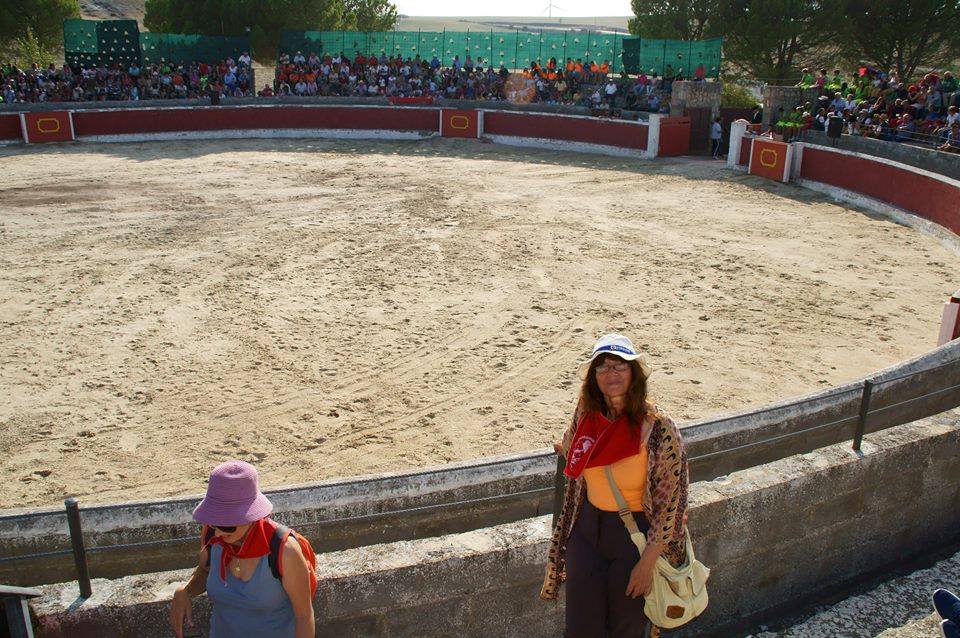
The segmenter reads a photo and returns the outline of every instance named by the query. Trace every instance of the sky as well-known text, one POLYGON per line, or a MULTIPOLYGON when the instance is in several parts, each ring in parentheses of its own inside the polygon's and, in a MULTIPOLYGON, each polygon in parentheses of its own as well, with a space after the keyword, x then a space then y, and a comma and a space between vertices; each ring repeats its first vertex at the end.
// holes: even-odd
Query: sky
POLYGON ((548 16, 547 5, 553 3, 552 16, 557 17, 613 16, 632 15, 629 0, 459 0, 394 0, 399 13, 412 16, 516 16, 525 17, 548 16))

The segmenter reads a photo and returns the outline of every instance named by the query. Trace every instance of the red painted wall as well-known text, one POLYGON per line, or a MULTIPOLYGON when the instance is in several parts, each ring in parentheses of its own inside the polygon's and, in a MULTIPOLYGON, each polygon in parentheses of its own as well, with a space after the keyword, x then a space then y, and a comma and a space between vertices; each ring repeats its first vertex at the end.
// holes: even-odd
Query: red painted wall
POLYGON ((691 121, 689 117, 665 117, 661 119, 659 149, 657 155, 662 157, 686 155, 690 152, 691 121))
POLYGON ((19 114, 0 114, 0 140, 22 140, 22 132, 19 114))
POLYGON ((484 134, 526 137, 535 137, 565 141, 590 143, 645 150, 647 146, 648 126, 631 122, 600 119, 557 117, 547 114, 512 113, 497 111, 484 111, 484 134))
POLYGON ((738 165, 743 166, 748 166, 751 152, 751 143, 754 138, 751 136, 744 136, 741 141, 740 152, 738 160, 738 165))
POLYGON ((800 174, 802 178, 850 190, 888 203, 916 214, 960 234, 960 188, 930 177, 891 165, 881 160, 872 160, 804 146, 800 174))
POLYGON ((388 108, 323 107, 319 108, 285 106, 281 107, 222 107, 179 109, 141 109, 74 112, 74 124, 77 136, 153 133, 179 131, 196 131, 299 128, 328 129, 332 128, 419 131, 437 131, 439 122, 438 110, 426 108, 388 108))
POLYGON ((444 108, 441 112, 442 125, 441 130, 442 136, 447 137, 454 137, 475 139, 479 137, 479 123, 480 111, 473 109, 450 109, 444 108))

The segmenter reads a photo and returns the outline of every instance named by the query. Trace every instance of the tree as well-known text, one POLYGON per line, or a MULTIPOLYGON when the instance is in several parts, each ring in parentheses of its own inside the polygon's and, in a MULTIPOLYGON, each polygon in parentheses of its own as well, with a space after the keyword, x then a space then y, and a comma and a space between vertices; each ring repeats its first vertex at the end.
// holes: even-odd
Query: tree
POLYGON ((344 22, 344 28, 357 31, 372 32, 390 31, 394 29, 398 20, 397 7, 388 0, 344 0, 345 5, 344 22))
POLYGON ((718 0, 631 0, 631 8, 636 17, 629 19, 628 26, 631 34, 652 38, 663 39, 697 40, 712 36, 718 26, 720 6, 718 0))
POLYGON ((960 42, 960 0, 911 0, 907 2, 899 0, 843 0, 844 15, 851 17, 840 22, 838 26, 839 36, 844 43, 845 61, 855 66, 865 62, 886 72, 894 68, 903 79, 911 78, 918 68, 941 68, 950 64, 955 60, 960 42))
POLYGON ((256 57, 261 60, 271 60, 275 58, 282 30, 336 30, 343 26, 344 6, 341 0, 146 0, 144 24, 151 31, 160 32, 231 36, 244 35, 249 32, 256 57))
POLYGON ((846 19, 838 13, 840 0, 729 0, 724 6, 720 25, 725 38, 724 49, 726 60, 746 71, 755 78, 776 82, 798 77, 797 69, 815 52, 822 56, 836 37, 836 24, 846 19))
POLYGON ((80 16, 79 0, 3 0, 4 7, 0 11, 0 45, 22 47, 25 42, 29 47, 38 47, 43 50, 57 49, 63 45, 63 20, 80 16))

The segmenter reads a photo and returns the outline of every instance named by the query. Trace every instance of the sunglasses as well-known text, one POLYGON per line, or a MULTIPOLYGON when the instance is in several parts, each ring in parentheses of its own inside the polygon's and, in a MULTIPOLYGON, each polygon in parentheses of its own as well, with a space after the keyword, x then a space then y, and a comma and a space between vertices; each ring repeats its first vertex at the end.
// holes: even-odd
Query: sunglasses
POLYGON ((237 530, 237 526, 212 526, 216 529, 224 533, 233 533, 237 530))

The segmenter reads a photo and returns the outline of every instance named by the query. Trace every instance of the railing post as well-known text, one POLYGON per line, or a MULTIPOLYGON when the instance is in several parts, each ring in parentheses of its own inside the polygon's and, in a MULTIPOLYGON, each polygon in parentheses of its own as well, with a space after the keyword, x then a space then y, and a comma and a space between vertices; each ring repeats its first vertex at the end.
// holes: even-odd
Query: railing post
POLYGON ((87 565, 77 499, 72 497, 65 500, 65 504, 68 524, 72 545, 73 554, 75 563, 80 594, 81 598, 89 598, 92 593, 91 585, 87 565))
POLYGON ((551 529, 555 527, 563 504, 565 487, 565 480, 564 471, 566 464, 566 460, 564 455, 557 453, 557 463, 554 482, 553 515, 551 529))
POLYGON ((864 383, 860 406, 858 422, 853 442, 853 450, 857 452, 861 451, 861 445, 864 433, 866 419, 869 409, 872 391, 873 382, 865 379, 864 383))

